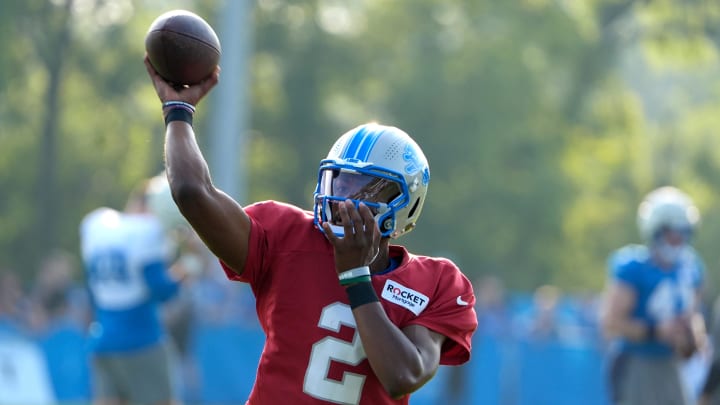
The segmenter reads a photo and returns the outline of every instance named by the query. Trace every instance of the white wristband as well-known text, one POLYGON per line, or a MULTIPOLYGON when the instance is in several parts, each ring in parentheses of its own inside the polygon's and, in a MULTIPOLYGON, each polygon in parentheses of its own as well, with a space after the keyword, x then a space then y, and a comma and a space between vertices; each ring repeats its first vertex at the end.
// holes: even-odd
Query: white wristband
POLYGON ((338 275, 339 280, 345 280, 365 276, 370 276, 370 271, 369 266, 363 266, 355 268, 343 272, 338 275))

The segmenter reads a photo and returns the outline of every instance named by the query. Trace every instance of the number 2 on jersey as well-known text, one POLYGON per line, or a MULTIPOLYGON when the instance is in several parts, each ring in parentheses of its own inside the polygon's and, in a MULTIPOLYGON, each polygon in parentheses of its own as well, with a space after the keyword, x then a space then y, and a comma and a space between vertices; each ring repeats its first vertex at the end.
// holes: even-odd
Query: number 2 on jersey
MULTIPOLYGON (((345 372, 341 381, 329 379, 327 375, 331 361, 336 361, 351 365, 358 365, 366 356, 358 332, 354 331, 352 342, 328 336, 316 342, 313 346, 303 385, 304 392, 316 398, 340 404, 354 405, 359 403, 362 389, 366 376, 361 374, 345 372)), ((351 310, 348 305, 337 302, 323 308, 318 326, 335 332, 339 331, 342 325, 356 329, 356 324, 351 310)))

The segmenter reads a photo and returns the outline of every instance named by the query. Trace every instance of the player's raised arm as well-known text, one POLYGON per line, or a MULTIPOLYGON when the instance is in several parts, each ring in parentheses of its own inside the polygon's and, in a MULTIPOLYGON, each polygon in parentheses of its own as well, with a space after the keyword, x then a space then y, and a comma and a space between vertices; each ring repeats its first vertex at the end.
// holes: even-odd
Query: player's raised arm
POLYGON ((195 107, 218 82, 219 68, 200 83, 177 89, 160 77, 146 57, 145 64, 163 106, 166 125, 165 144, 165 161, 168 178, 173 197, 183 215, 212 252, 238 273, 242 272, 246 257, 250 227, 250 219, 239 204, 212 184, 208 166, 196 141, 192 125, 192 120, 195 107))

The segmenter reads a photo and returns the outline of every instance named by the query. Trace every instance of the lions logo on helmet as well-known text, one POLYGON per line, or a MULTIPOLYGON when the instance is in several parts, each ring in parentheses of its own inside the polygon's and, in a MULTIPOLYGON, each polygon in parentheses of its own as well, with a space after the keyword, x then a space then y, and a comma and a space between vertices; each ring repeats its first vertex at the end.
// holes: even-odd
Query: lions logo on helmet
POLYGON ((692 233, 698 225, 700 218, 699 212, 697 208, 693 203, 689 196, 678 189, 673 187, 666 186, 655 190, 648 194, 638 208, 638 226, 640 234, 645 241, 649 242, 653 242, 663 228, 667 228, 684 232, 692 233))
POLYGON ((341 237, 345 234, 340 222, 336 207, 339 202, 349 199, 357 205, 361 202, 367 205, 374 214, 382 236, 396 238, 410 231, 415 227, 424 203, 430 178, 429 164, 421 149, 407 133, 395 127, 382 125, 375 123, 368 123, 357 127, 345 133, 335 142, 326 158, 320 162, 317 186, 314 195, 314 205, 315 223, 321 231, 319 224, 326 222, 330 224, 334 234, 341 237))

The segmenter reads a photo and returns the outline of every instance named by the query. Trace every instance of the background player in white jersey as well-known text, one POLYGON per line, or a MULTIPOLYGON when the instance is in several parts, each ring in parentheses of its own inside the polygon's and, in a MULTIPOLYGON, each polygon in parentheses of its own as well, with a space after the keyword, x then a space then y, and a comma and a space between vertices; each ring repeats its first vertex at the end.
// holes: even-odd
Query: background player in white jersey
POLYGON ((646 405, 681 405, 691 403, 691 396, 680 375, 680 364, 695 353, 706 342, 704 320, 700 310, 700 295, 704 270, 703 261, 689 244, 699 221, 698 210, 687 195, 674 187, 662 187, 648 194, 638 208, 638 223, 645 245, 628 245, 614 252, 609 259, 609 282, 603 301, 602 326, 605 333, 613 339, 610 383, 614 399, 619 404, 646 405))
POLYGON ((258 318, 267 338, 248 404, 408 404, 410 394, 432 379, 440 364, 457 365, 469 360, 471 337, 477 326, 472 285, 451 260, 415 255, 391 241, 413 229, 422 209, 430 177, 428 163, 418 145, 401 129, 377 124, 361 125, 340 136, 320 165, 313 212, 271 200, 242 207, 212 184, 207 166, 195 139, 191 118, 197 104, 218 81, 217 71, 200 84, 177 90, 158 75, 146 59, 146 65, 164 109, 166 128, 165 146, 166 166, 173 195, 184 216, 222 263, 229 278, 250 284, 256 297, 258 318))
POLYGON ((155 215, 149 207, 162 208, 163 190, 169 194, 165 177, 156 177, 140 185, 130 196, 123 212, 103 206, 87 214, 80 225, 81 251, 94 312, 94 320, 89 329, 92 356, 91 363, 94 404, 99 405, 139 404, 156 405, 176 403, 178 386, 173 378, 174 353, 159 313, 159 305, 175 296, 187 268, 181 265, 169 267, 174 254, 174 242, 169 236, 165 221, 172 218, 167 209, 155 215))

